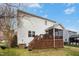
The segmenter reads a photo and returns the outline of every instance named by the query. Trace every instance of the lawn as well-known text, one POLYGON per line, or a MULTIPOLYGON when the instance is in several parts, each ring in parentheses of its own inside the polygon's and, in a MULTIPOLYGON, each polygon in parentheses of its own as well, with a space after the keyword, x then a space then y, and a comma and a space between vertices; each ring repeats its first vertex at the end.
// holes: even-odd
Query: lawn
POLYGON ((24 49, 14 48, 9 48, 4 50, 0 49, 0 56, 79 56, 79 47, 65 46, 64 48, 60 48, 56 49, 52 48, 44 49, 33 49, 32 51, 28 51, 28 49, 24 49))

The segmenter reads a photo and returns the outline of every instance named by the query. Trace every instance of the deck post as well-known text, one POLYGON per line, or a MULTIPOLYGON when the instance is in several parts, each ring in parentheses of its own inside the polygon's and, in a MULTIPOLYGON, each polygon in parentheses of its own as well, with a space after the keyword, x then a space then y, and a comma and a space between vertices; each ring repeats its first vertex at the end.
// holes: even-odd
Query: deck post
POLYGON ((55 47, 55 28, 53 28, 53 35, 54 45, 54 49, 55 47))

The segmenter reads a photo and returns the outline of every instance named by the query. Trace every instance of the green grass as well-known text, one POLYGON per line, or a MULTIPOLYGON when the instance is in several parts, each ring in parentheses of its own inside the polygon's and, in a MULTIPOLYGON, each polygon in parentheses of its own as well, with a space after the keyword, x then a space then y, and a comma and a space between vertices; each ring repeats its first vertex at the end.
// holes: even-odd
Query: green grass
POLYGON ((67 51, 67 55, 70 56, 79 56, 79 47, 67 46, 66 45, 66 49, 69 49, 65 51, 67 51))
POLYGON ((42 49, 34 49, 31 51, 29 51, 26 49, 12 48, 8 48, 4 50, 0 49, 0 56, 79 56, 79 47, 65 46, 64 48, 60 48, 54 49, 55 48, 42 49))

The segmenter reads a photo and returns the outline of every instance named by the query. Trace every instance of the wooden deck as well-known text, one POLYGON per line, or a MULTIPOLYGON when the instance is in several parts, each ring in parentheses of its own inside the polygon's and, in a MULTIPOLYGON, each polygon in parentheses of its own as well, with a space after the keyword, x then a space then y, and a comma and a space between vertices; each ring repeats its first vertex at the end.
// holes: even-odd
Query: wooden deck
MULTIPOLYGON (((31 49, 36 48, 63 48, 64 47, 63 36, 56 36, 56 34, 54 38, 53 33, 52 31, 48 31, 50 32, 47 34, 42 34, 38 36, 35 36, 34 38, 29 44, 28 48, 33 48, 31 49)), ((63 32, 62 31, 62 33, 63 33, 63 32)))

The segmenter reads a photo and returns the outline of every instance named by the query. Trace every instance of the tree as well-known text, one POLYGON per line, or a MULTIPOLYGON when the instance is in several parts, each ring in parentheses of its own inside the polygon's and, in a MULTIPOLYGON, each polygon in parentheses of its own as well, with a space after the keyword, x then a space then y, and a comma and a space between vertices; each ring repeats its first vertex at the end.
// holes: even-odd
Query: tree
POLYGON ((12 33, 13 29, 12 27, 14 26, 14 23, 11 23, 15 20, 13 19, 16 18, 16 13, 14 7, 10 4, 4 3, 6 4, 0 4, 0 32, 1 30, 4 34, 6 38, 7 41, 8 39, 8 47, 10 47, 10 43, 12 36, 13 31, 12 33))
MULTIPOLYGON (((8 45, 10 48, 11 41, 13 34, 13 32, 14 28, 13 28, 15 24, 14 20, 15 22, 14 18, 15 19, 17 20, 18 17, 17 25, 18 28, 22 26, 22 22, 20 20, 20 16, 21 18, 25 16, 26 15, 21 16, 17 15, 17 10, 21 8, 21 11, 23 6, 27 6, 27 4, 23 4, 9 3, 3 3, 5 4, 0 4, 0 31, 2 31, 5 35, 6 36, 6 40, 8 40, 8 45)), ((28 21, 32 23, 29 19, 28 21)), ((17 28, 16 27, 16 29, 17 29, 17 28)))

